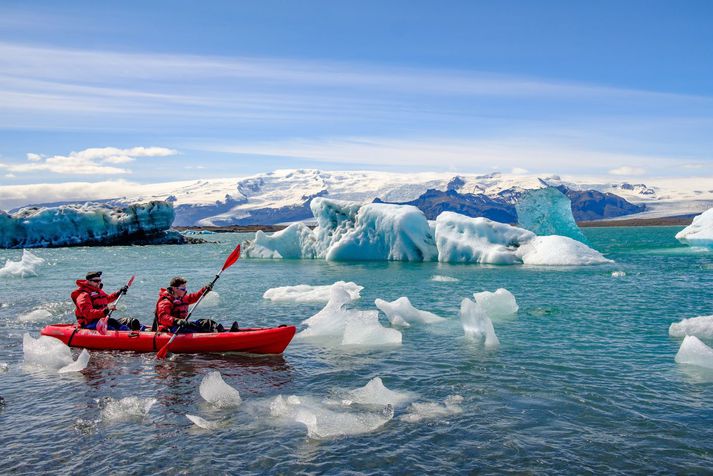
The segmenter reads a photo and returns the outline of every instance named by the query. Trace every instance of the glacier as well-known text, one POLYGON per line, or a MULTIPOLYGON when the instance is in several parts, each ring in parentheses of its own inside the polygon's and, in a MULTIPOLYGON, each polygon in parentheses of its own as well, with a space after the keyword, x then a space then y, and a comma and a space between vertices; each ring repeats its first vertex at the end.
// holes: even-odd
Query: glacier
POLYGON ((144 243, 156 242, 163 243, 172 242, 181 243, 185 240, 178 232, 167 232, 174 220, 174 211, 171 203, 154 201, 148 203, 131 205, 123 208, 100 203, 88 203, 81 205, 65 205, 54 207, 33 207, 23 208, 12 214, 0 211, 0 248, 31 248, 88 245, 126 244, 135 242, 144 243))
POLYGON ((518 218, 518 225, 522 228, 529 230, 538 235, 559 235, 568 237, 586 244, 587 240, 577 225, 572 212, 571 200, 554 186, 526 191, 515 204, 518 218))
POLYGON ((681 242, 693 246, 700 246, 713 247, 713 208, 711 208, 694 218, 691 224, 676 234, 675 238, 681 242))
POLYGON ((529 230, 493 221, 482 217, 472 218, 452 212, 442 212, 434 222, 429 222, 421 211, 413 206, 384 204, 363 204, 315 197, 311 204, 312 211, 317 221, 317 228, 311 229, 303 223, 297 223, 269 236, 259 231, 254 238, 242 244, 245 257, 277 259, 312 259, 317 258, 335 261, 363 260, 436 261, 451 263, 522 264, 562 266, 602 264, 612 262, 585 244, 569 237, 557 235, 539 236, 529 230))

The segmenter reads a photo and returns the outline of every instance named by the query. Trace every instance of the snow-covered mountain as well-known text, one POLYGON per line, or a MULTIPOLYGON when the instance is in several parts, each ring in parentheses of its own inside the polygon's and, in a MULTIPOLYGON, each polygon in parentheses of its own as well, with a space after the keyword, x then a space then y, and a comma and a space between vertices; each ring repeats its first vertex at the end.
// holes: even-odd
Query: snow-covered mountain
POLYGON ((484 175, 443 173, 392 173, 369 171, 323 171, 311 169, 282 170, 241 178, 212 179, 133 186, 131 195, 120 197, 86 197, 88 201, 103 198, 114 206, 154 200, 167 200, 174 205, 176 217, 173 225, 221 225, 276 224, 314 219, 308 205, 314 197, 321 197, 362 202, 406 203, 416 205, 424 211, 430 220, 443 211, 454 211, 471 216, 483 216, 505 222, 516 222, 514 204, 524 191, 549 186, 557 187, 571 198, 574 217, 579 221, 623 217, 657 217, 699 213, 713 205, 713 184, 704 180, 683 182, 670 181, 651 184, 605 183, 593 180, 563 179, 557 176, 522 175, 494 173, 484 175))

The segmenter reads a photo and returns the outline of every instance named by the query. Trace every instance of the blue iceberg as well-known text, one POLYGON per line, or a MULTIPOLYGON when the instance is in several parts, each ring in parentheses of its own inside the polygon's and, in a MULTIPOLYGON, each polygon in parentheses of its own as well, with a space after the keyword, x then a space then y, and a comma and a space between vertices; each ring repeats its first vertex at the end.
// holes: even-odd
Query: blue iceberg
POLYGON ((518 225, 539 235, 558 235, 568 237, 586 244, 587 240, 577 225, 573 216, 570 199, 555 187, 548 187, 540 189, 530 190, 522 194, 516 205, 518 220, 518 225))

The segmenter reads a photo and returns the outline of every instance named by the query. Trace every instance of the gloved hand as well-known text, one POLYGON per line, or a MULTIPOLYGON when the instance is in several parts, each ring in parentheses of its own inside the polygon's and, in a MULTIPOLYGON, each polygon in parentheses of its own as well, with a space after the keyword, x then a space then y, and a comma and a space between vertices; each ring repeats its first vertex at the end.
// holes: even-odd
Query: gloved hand
POLYGON ((204 286, 205 290, 206 288, 206 293, 212 291, 213 287, 213 282, 211 282, 204 286))
POLYGON ((128 290, 128 286, 126 285, 124 285, 121 289, 120 287, 120 291, 122 294, 126 294, 128 290))
POLYGON ((181 327, 185 326, 187 324, 187 320, 183 319, 178 319, 174 320, 174 325, 181 327))

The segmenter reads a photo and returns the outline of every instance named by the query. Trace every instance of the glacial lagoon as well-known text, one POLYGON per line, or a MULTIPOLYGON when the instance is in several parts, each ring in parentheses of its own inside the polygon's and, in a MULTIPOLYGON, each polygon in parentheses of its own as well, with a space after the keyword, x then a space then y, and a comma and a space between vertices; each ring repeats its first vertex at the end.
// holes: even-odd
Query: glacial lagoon
MULTIPOLYGON (((107 290, 117 289, 134 273, 138 277, 119 310, 150 324, 157 292, 175 273, 187 277, 193 290, 210 280, 234 245, 251 235, 221 234, 207 236, 213 245, 41 249, 32 251, 47 262, 36 267, 38 277, 0 277, 0 393, 6 401, 0 408, 1 472, 82 472, 222 474, 368 473, 571 472, 706 472, 713 468, 713 370, 674 362, 682 338, 669 337, 669 325, 685 318, 713 314, 713 252, 682 245, 673 237, 682 227, 584 229, 588 242, 615 263, 581 267, 496 266, 440 263, 366 262, 335 263, 322 260, 264 260, 243 258, 222 276, 215 289, 221 298, 196 313, 228 324, 237 319, 241 326, 297 325, 323 308, 321 303, 274 302, 262 296, 270 288, 303 284, 328 285, 341 280, 364 286, 351 308, 376 311, 375 298, 391 302, 405 295, 416 308, 445 317, 446 321, 401 328, 402 344, 375 348, 293 342, 282 356, 212 355, 178 355, 160 362, 151 355, 93 351, 86 370, 62 374, 24 361, 23 334, 35 337, 46 323, 72 320, 70 295, 75 279, 94 269, 103 269, 107 290), (479 291, 511 290, 520 308, 515 317, 492 321, 501 345, 490 350, 466 338, 458 315, 461 301, 479 291), (214 405, 202 397, 201 382, 215 371, 241 395, 238 405, 214 405), (378 376, 388 390, 405 396, 392 406, 358 402, 354 395, 378 376), (310 432, 309 415, 338 422, 337 429, 322 427, 310 432), (293 411, 303 410, 302 417, 291 418, 293 411)), ((0 250, 0 262, 20 260, 21 250, 0 250)), ((381 325, 390 327, 382 314, 381 325)))

